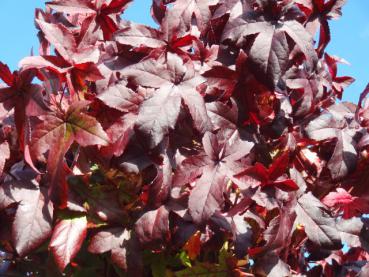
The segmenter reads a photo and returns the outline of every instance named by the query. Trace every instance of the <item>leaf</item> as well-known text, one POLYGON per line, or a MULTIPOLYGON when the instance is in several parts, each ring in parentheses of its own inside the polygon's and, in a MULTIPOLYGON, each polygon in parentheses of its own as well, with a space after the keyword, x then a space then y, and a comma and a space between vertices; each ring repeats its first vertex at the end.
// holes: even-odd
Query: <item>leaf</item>
POLYGON ((164 205, 158 208, 158 209, 146 212, 136 221, 135 226, 135 231, 140 242, 144 244, 147 243, 159 241, 165 241, 169 238, 170 234, 169 227, 169 212, 164 205))
POLYGON ((252 63, 255 68, 256 72, 260 72, 262 76, 266 76, 268 80, 273 86, 277 85, 280 78, 285 72, 287 67, 288 56, 289 50, 287 41, 286 37, 284 33, 276 31, 273 26, 269 26, 257 36, 250 51, 250 58, 252 59, 252 63))
POLYGON ((324 113, 317 118, 309 123, 305 129, 305 130, 310 138, 313 139, 320 141, 322 140, 331 139, 337 137, 337 134, 338 130, 345 128, 345 124, 344 120, 341 120, 332 116, 332 115, 328 113, 324 113))
POLYGON ((115 38, 118 43, 134 47, 138 47, 142 46, 152 48, 157 48, 165 46, 165 42, 162 39, 162 33, 156 29, 154 29, 144 25, 132 23, 129 23, 129 26, 121 30, 115 34, 115 38))
POLYGON ((347 76, 338 76, 341 59, 324 53, 332 35, 328 20, 340 17, 344 0, 153 0, 151 13, 158 26, 151 27, 130 22, 122 14, 132 0, 48 0, 45 11, 37 8, 35 16, 40 43, 39 56, 27 56, 20 62, 21 70, 11 72, 6 64, 0 63, 0 189, 0 257, 15 260, 9 269, 22 275, 33 274, 57 276, 64 270, 66 275, 154 276, 230 276, 365 275, 368 245, 368 223, 364 216, 369 212, 367 187, 369 107, 368 89, 361 95, 358 106, 348 102, 336 103, 353 79, 347 76), (42 247, 51 234, 49 248, 42 247), (46 256, 56 258, 44 262, 46 256), (350 248, 343 252, 342 244, 350 248))
POLYGON ((183 63, 182 59, 177 55, 168 53, 167 58, 167 65, 166 67, 158 61, 156 63, 153 59, 148 59, 129 67, 125 68, 121 73, 134 79, 135 83, 142 86, 152 87, 157 89, 150 98, 143 102, 140 108, 136 124, 136 128, 145 138, 150 148, 156 147, 176 124, 181 111, 184 111, 184 107, 181 102, 182 100, 188 109, 196 128, 199 132, 203 133, 211 128, 210 121, 208 118, 205 105, 204 100, 197 90, 197 86, 203 83, 203 79, 194 70, 192 63, 183 63))
POLYGON ((136 237, 132 237, 131 232, 124 228, 117 227, 115 228, 111 228, 100 231, 93 236, 90 243, 88 247, 88 251, 92 253, 99 254, 111 251, 111 257, 113 262, 126 271, 131 272, 140 272, 141 268, 141 259, 140 254, 138 250, 139 247, 136 241, 136 237))
POLYGON ((51 235, 53 218, 53 207, 48 198, 47 190, 44 188, 40 188, 36 178, 37 176, 33 170, 21 162, 14 165, 10 171, 10 175, 5 176, 4 182, 0 185, 0 209, 3 209, 14 203, 18 204, 12 224, 12 241, 19 256, 25 256, 38 247, 51 235))
POLYGON ((357 160, 357 153, 355 147, 353 146, 352 139, 350 136, 343 132, 340 132, 337 137, 337 143, 334 150, 333 154, 327 165, 331 173, 332 178, 335 180, 342 178, 355 169, 357 160))
POLYGON ((77 45, 75 41, 74 37, 70 30, 63 25, 59 24, 52 24, 41 21, 36 18, 36 23, 42 31, 49 42, 54 45, 55 48, 62 57, 68 62, 72 62, 72 57, 77 50, 77 45))
POLYGON ((141 247, 136 237, 130 232, 120 248, 116 248, 112 249, 112 253, 111 255, 112 261, 116 264, 121 268, 126 271, 128 275, 136 274, 141 276, 143 273, 143 264, 142 260, 143 260, 141 247))
POLYGON ((151 196, 149 200, 148 200, 154 207, 158 207, 162 205, 168 199, 170 191, 172 185, 173 173, 170 157, 166 153, 162 155, 163 159, 163 162, 161 167, 157 169, 158 172, 156 177, 150 185, 149 189, 149 193, 151 196))
POLYGON ((69 116, 67 120, 67 128, 73 132, 74 140, 82 146, 99 145, 108 145, 109 139, 100 124, 95 118, 83 113, 77 112, 72 112, 69 116))
POLYGON ((59 222, 55 227, 50 241, 49 247, 54 256, 56 262, 58 266, 60 271, 64 271, 65 267, 69 264, 79 251, 86 236, 87 232, 87 220, 85 216, 69 219, 64 219, 59 222))
POLYGON ((338 220, 337 225, 337 229, 339 232, 343 243, 344 243, 349 247, 360 247, 367 250, 369 249, 369 238, 367 234, 368 231, 367 228, 360 218, 356 217, 349 219, 345 220, 345 219, 338 220))
POLYGON ((201 244, 200 237, 201 233, 197 232, 192 236, 191 236, 189 240, 188 240, 183 248, 187 253, 189 258, 192 260, 195 260, 200 253, 201 251, 201 244))
POLYGON ((25 166, 23 162, 18 162, 12 166, 9 172, 10 174, 5 176, 4 180, 0 187, 0 210, 4 209, 12 203, 16 203, 22 201, 22 199, 26 197, 27 193, 27 189, 37 189, 39 186, 38 182, 35 179, 36 175, 34 171, 30 168, 25 166))
POLYGON ((234 132, 231 137, 224 137, 220 131, 217 136, 207 131, 203 138, 203 144, 206 155, 201 154, 195 157, 190 157, 182 162, 182 165, 176 173, 175 179, 184 178, 185 182, 191 182, 198 176, 202 174, 200 178, 196 181, 195 186, 192 190, 189 197, 189 212, 195 223, 200 224, 207 221, 221 206, 224 200, 223 195, 227 182, 233 177, 240 166, 237 161, 249 154, 254 144, 250 141, 242 140, 239 136, 238 132, 234 132), (200 166, 201 168, 194 167, 194 165, 200 166))
POLYGON ((283 175, 283 173, 288 166, 289 164, 289 152, 287 151, 283 153, 274 160, 269 168, 269 178, 273 180, 275 180, 281 176, 283 175))
MULTIPOLYGON (((118 29, 117 24, 117 19, 113 17, 118 15, 118 14, 122 13, 127 6, 132 0, 113 0, 108 3, 100 1, 92 2, 88 2, 76 0, 55 0, 47 3, 48 6, 56 11, 65 13, 70 14, 92 14, 92 15, 88 22, 91 26, 92 30, 88 30, 87 33, 90 31, 93 34, 89 34, 86 36, 93 36, 99 30, 101 30, 103 35, 100 39, 111 39, 112 34, 118 29)), ((92 43, 96 42, 96 38, 92 39, 92 43)), ((97 40, 101 37, 97 36, 97 40)), ((89 26, 85 28, 88 29, 89 26)))
POLYGON ((92 237, 91 241, 88 248, 88 252, 95 253, 99 254, 107 252, 120 247, 122 246, 124 241, 127 237, 127 233, 126 229, 118 227, 116 228, 111 228, 106 230, 100 231, 92 237))
POLYGON ((110 86, 100 94, 97 97, 108 106, 112 108, 116 109, 122 112, 130 112, 136 110, 143 100, 141 96, 130 89, 122 83, 118 83, 118 84, 110 86))
POLYGON ((346 108, 345 111, 340 110, 340 105, 331 106, 330 112, 324 113, 314 120, 309 123, 305 130, 310 138, 320 141, 324 140, 337 138, 337 142, 330 160, 327 165, 331 173, 332 178, 336 180, 340 179, 350 173, 355 169, 357 161, 357 153, 355 147, 354 137, 359 131, 359 126, 356 125, 354 120, 349 126, 347 118, 343 116, 349 117, 349 116, 353 117, 353 113, 346 108), (334 112, 336 108, 340 112, 334 112))
POLYGON ((142 133, 148 136, 150 140, 149 145, 150 148, 153 148, 159 144, 168 133, 170 129, 174 129, 176 123, 179 115, 181 104, 181 98, 179 94, 175 93, 168 92, 169 87, 166 88, 164 87, 157 92, 153 97, 147 100, 141 105, 138 117, 136 123, 137 129, 142 133))
POLYGON ((286 178, 285 170, 289 164, 289 153, 287 150, 277 157, 272 163, 268 169, 264 167, 265 166, 257 162, 254 166, 246 168, 245 170, 234 176, 241 182, 237 183, 240 187, 245 189, 249 186, 254 187, 261 186, 262 188, 275 187, 285 191, 295 191, 299 189, 299 186, 293 180, 286 178))
POLYGON ((70 106, 66 114, 66 118, 63 118, 59 115, 54 113, 50 113, 44 116, 44 121, 35 126, 35 130, 32 135, 31 150, 38 158, 49 149, 57 146, 58 145, 65 145, 64 154, 68 149, 73 140, 74 140, 83 146, 96 145, 107 145, 109 140, 106 134, 96 119, 81 112, 77 107, 78 104, 86 105, 81 102, 70 106))
POLYGON ((89 2, 77 0, 60 0, 58 1, 47 2, 46 5, 55 10, 60 12, 67 13, 82 13, 80 14, 89 13, 95 13, 92 6, 87 3, 89 2))
MULTIPOLYGON (((272 21, 265 20, 258 22, 254 22, 252 16, 246 17, 240 16, 228 22, 223 33, 222 40, 226 42, 230 41, 239 47, 246 43, 247 37, 253 35, 257 35, 251 46, 249 58, 255 70, 259 74, 258 78, 265 79, 273 88, 275 87, 287 68, 287 62, 290 51, 286 36, 290 37, 304 54, 307 61, 312 67, 317 61, 317 56, 313 44, 313 40, 311 36, 300 23, 294 20, 280 20, 277 25, 272 21)), ((256 12, 254 17, 258 17, 256 12)))
POLYGON ((347 219, 357 215, 366 213, 369 209, 369 205, 363 198, 353 196, 344 189, 342 188, 337 188, 335 192, 331 192, 322 199, 322 203, 328 206, 328 207, 338 209, 343 212, 343 219, 347 219))
POLYGON ((51 234, 52 230, 53 212, 53 204, 48 200, 47 191, 39 188, 31 189, 23 188, 27 194, 27 198, 23 198, 18 205, 13 224, 12 233, 13 241, 18 254, 24 256, 41 245, 51 234))
POLYGON ((311 241, 319 247, 326 249, 339 249, 342 247, 341 243, 341 239, 339 233, 337 233, 337 229, 335 220, 330 214, 327 208, 316 198, 310 193, 308 193, 301 196, 298 200, 296 209, 297 217, 296 221, 304 226, 306 234, 311 241))
POLYGON ((0 63, 0 77, 8 86, 12 86, 14 81, 14 77, 9 68, 7 65, 1 62, 0 63))
POLYGON ((271 277, 291 276, 290 273, 290 269, 289 265, 284 262, 276 255, 272 253, 267 255, 266 255, 260 259, 257 260, 256 263, 255 267, 256 273, 260 274, 264 276, 271 277))
POLYGON ((268 252, 277 251, 284 247, 285 247, 286 243, 290 240, 292 234, 291 231, 294 221, 296 217, 295 213, 290 209, 281 210, 279 215, 271 220, 268 227, 264 232, 264 239, 266 240, 266 244, 259 249, 252 250, 254 252, 259 253, 261 252, 268 256, 268 252))
POLYGON ((313 39, 311 36, 305 29, 301 24, 296 21, 286 21, 283 25, 282 30, 284 30, 287 34, 289 36, 293 39, 296 44, 304 54, 310 66, 313 66, 317 61, 317 55, 313 46, 313 39))
POLYGON ((171 32, 177 27, 181 27, 182 32, 188 31, 191 27, 193 16, 196 20, 196 25, 202 33, 207 27, 208 22, 211 18, 211 12, 209 6, 216 3, 216 1, 204 0, 177 0, 171 10, 167 11, 166 16, 162 25, 166 27, 172 29, 164 29, 164 32, 171 32))
POLYGON ((212 216, 216 210, 220 208, 220 207, 223 202, 223 192, 225 188, 226 176, 219 174, 218 170, 219 170, 218 166, 213 167, 209 166, 204 168, 204 172, 200 178, 196 183, 195 188, 191 192, 189 199, 189 211, 191 216, 195 223, 199 224, 204 222, 212 216))

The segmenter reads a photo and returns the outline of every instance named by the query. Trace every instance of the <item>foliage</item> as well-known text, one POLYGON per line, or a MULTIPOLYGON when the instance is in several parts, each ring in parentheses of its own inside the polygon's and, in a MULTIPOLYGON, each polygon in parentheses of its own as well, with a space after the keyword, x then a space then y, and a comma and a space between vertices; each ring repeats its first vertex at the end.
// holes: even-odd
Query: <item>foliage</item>
POLYGON ((46 11, 36 10, 36 21, 40 41, 39 56, 29 56, 20 61, 20 70, 12 73, 5 64, 0 63, 0 77, 4 83, 0 88, 0 173, 0 239, 4 257, 13 261, 8 272, 19 276, 87 276, 368 276, 369 243, 368 222, 364 215, 369 213, 369 153, 369 103, 366 99, 369 87, 362 93, 358 105, 340 101, 344 88, 353 82, 353 78, 337 76, 337 65, 344 60, 324 52, 330 38, 328 21, 340 17, 343 0, 153 0, 151 13, 159 28, 154 28, 126 21, 120 17, 132 0, 57 0, 46 3, 46 11))

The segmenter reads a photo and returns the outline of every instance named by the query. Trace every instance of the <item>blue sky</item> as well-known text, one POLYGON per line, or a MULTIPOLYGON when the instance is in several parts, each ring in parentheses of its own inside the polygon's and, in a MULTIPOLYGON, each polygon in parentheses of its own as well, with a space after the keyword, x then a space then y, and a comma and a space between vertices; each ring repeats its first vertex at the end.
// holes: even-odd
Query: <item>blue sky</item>
MULTIPOLYGON (((357 80, 352 86, 345 91, 344 100, 352 101, 356 102, 360 93, 369 81, 369 18, 366 13, 369 9, 369 1, 361 0, 349 0, 343 11, 343 17, 337 21, 331 21, 332 42, 328 48, 329 53, 343 58, 350 62, 351 66, 343 65, 339 67, 340 74, 353 76, 357 80)), ((0 60, 8 64, 12 69, 16 68, 19 60, 25 56, 29 55, 32 47, 37 51, 38 43, 33 21, 35 8, 44 6, 44 1, 40 0, 0 0, 0 36, 2 40, 0 44, 0 60)), ((126 12, 123 18, 146 24, 154 24, 149 14, 151 0, 135 0, 126 12)))

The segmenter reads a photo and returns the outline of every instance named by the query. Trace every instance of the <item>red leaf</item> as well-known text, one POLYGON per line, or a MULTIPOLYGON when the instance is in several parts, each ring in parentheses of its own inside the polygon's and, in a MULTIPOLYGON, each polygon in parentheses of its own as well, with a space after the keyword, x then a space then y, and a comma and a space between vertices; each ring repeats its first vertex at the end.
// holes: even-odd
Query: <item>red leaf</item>
POLYGON ((55 227, 50 241, 49 247, 53 254, 60 271, 64 271, 65 267, 69 264, 79 251, 86 236, 87 232, 87 221, 86 217, 80 217, 78 218, 68 219, 64 219, 59 222, 55 227))
POLYGON ((332 208, 336 208, 343 212, 343 218, 347 219, 362 213, 366 213, 369 209, 369 205, 366 200, 358 197, 353 196, 344 189, 342 188, 337 188, 335 192, 331 192, 322 199, 322 203, 332 208))
POLYGON ((9 68, 7 65, 0 62, 0 77, 8 86, 12 86, 14 81, 14 77, 9 68))
POLYGON ((40 28, 49 42, 54 45, 55 48, 62 57, 68 62, 72 63, 72 57, 77 50, 77 45, 74 37, 70 30, 60 24, 50 24, 36 19, 36 23, 40 28))
POLYGON ((274 160, 269 168, 269 176, 270 180, 276 180, 278 177, 282 176, 288 167, 289 163, 289 152, 287 151, 283 153, 274 160))
POLYGON ((275 181, 273 182, 273 186, 274 186, 284 191, 295 191, 299 189, 299 187, 294 181, 290 179, 285 179, 287 180, 275 181))

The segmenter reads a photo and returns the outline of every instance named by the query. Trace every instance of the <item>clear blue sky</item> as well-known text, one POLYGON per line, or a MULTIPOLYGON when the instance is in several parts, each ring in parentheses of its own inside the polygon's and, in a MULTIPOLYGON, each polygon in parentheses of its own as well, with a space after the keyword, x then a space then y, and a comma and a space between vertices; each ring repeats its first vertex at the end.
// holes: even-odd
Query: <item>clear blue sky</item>
MULTIPOLYGON (((356 81, 352 86, 345 91, 344 100, 357 101, 360 93, 369 81, 369 18, 366 13, 369 9, 369 1, 363 0, 349 0, 343 11, 343 17, 337 21, 331 21, 332 41, 328 49, 329 53, 342 57, 351 63, 351 66, 342 65, 340 68, 340 73, 354 77, 356 81)), ((19 60, 23 57, 29 55, 32 47, 37 51, 38 43, 33 22, 35 7, 44 7, 44 1, 40 0, 0 0, 0 35, 1 39, 0 48, 0 60, 8 64, 12 69, 16 68, 19 60)), ((123 17, 133 21, 152 25, 154 24, 149 14, 151 0, 136 0, 128 9, 123 17)))

